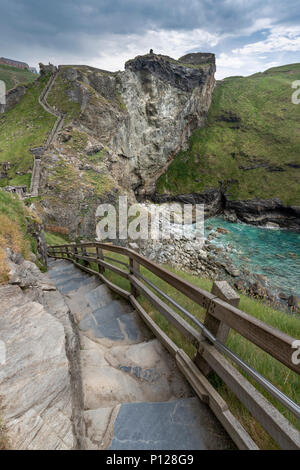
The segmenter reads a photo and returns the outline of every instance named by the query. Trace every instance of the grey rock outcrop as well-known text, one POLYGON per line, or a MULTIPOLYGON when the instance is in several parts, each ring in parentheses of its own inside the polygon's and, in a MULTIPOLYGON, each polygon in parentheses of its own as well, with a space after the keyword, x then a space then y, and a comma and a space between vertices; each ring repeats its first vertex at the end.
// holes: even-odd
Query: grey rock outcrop
POLYGON ((27 89, 26 86, 20 85, 10 90, 9 90, 6 96, 5 112, 6 111, 7 111, 14 107, 21 99, 26 93, 27 89))
POLYGON ((157 179, 194 130, 203 126, 210 104, 215 81, 214 76, 215 70, 214 55, 210 54, 206 63, 192 64, 192 60, 185 64, 166 56, 147 54, 128 61, 123 72, 112 73, 90 67, 59 67, 59 75, 63 81, 69 82, 68 99, 81 105, 81 113, 76 125, 90 137, 96 139, 95 144, 108 148, 108 165, 112 174, 124 186, 140 195, 152 193, 157 179))
POLYGON ((155 186, 155 182, 164 171, 175 155, 183 146, 194 130, 203 126, 210 105, 214 82, 215 64, 211 63, 207 67, 201 66, 194 68, 164 56, 150 55, 140 56, 126 63, 124 73, 120 74, 120 92, 127 109, 128 117, 120 128, 115 140, 115 151, 129 159, 129 164, 132 184, 138 196, 142 196, 153 193, 155 186))
POLYGON ((236 217, 234 221, 239 220, 243 222, 255 225, 260 225, 264 226, 270 224, 274 224, 273 226, 281 227, 296 231, 300 231, 300 207, 293 206, 289 207, 284 205, 278 198, 267 200, 259 200, 259 199, 240 201, 234 201, 226 200, 225 207, 225 216, 228 218, 236 217))
MULTIPOLYGON (((95 210, 100 203, 114 201, 117 194, 127 194, 131 203, 136 202, 136 198, 141 198, 154 193, 156 180, 166 169, 177 152, 186 145, 187 140, 194 130, 204 125, 210 103, 215 82, 214 75, 215 69, 214 54, 209 54, 205 63, 195 57, 195 63, 189 58, 188 63, 182 63, 168 57, 154 54, 147 54, 126 62, 125 71, 113 73, 87 66, 60 66, 55 79, 67 85, 65 91, 67 98, 76 111, 72 120, 57 133, 48 152, 42 157, 41 164, 40 192, 43 196, 42 206, 44 212, 42 216, 47 224, 68 228, 74 236, 89 236, 95 232, 95 210), (56 171, 58 162, 63 166, 68 180, 68 186, 56 171), (94 191, 96 180, 101 182, 94 191)), ((56 106, 59 111, 59 103, 56 106)))
POLYGON ((42 64, 44 63, 39 63, 40 74, 41 76, 45 75, 54 74, 57 70, 56 66, 53 66, 55 65, 49 63, 48 65, 42 64))
POLYGON ((211 189, 202 193, 180 194, 173 196, 166 194, 159 194, 155 193, 151 196, 151 200, 156 203, 174 202, 184 204, 204 204, 205 217, 210 217, 222 212, 224 208, 224 196, 221 190, 215 189, 211 189))
POLYGON ((9 267, 10 285, 0 286, 0 340, 5 346, 6 357, 0 368, 1 417, 6 427, 9 447, 18 450, 65 450, 81 447, 82 425, 81 407, 80 372, 79 361, 77 355, 80 349, 74 326, 64 299, 47 276, 41 273, 33 263, 23 260, 20 256, 10 253, 9 267))
POLYGON ((19 286, 2 286, 0 290, 1 301, 0 305, 1 340, 6 345, 6 361, 0 370, 0 394, 2 398, 2 417, 6 425, 10 446, 15 449, 71 449, 74 445, 71 418, 72 414, 71 391, 68 362, 65 349, 65 335, 63 326, 51 315, 45 311, 44 307, 39 303, 28 300, 19 286))

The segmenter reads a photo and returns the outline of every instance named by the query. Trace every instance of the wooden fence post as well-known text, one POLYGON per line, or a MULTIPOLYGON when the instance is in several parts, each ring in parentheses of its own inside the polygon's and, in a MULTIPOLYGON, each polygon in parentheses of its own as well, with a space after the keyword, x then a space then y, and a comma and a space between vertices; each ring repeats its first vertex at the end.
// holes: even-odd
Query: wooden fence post
MULTIPOLYGON (((81 246, 81 251, 82 256, 87 256, 86 246, 85 248, 85 246, 81 246)), ((88 265, 89 267, 89 262, 87 260, 83 260, 83 266, 87 267, 88 265)))
MULTIPOLYGON (((134 270, 139 272, 140 270, 140 266, 138 262, 134 259, 130 257, 130 270, 131 274, 135 275, 136 274, 132 271, 134 270)), ((131 289, 131 294, 135 297, 137 297, 139 293, 138 291, 132 283, 130 283, 131 289)))
MULTIPOLYGON (((96 246, 97 259, 104 260, 103 252, 101 248, 98 246, 96 246)), ((105 269, 102 265, 98 264, 98 269, 99 273, 102 273, 102 275, 105 271, 105 269)))
MULTIPOLYGON (((204 324, 207 329, 220 341, 225 345, 230 329, 230 327, 225 323, 221 321, 216 318, 209 312, 210 305, 209 303, 206 313, 204 324)), ((240 297, 228 283, 227 281, 214 281, 211 292, 216 297, 220 299, 225 301, 234 307, 238 307, 240 297)), ((208 363, 203 359, 201 347, 200 347, 196 355, 194 360, 196 364, 203 373, 206 377, 212 370, 208 363)))
POLYGON ((76 245, 74 245, 73 251, 74 255, 74 259, 78 264, 78 258, 77 260, 76 255, 78 255, 78 249, 76 245))

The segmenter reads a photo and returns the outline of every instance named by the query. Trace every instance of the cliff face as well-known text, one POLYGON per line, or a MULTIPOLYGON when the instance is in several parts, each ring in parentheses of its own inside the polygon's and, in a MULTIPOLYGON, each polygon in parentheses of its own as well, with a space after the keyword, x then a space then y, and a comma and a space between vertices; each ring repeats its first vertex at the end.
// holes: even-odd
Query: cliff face
POLYGON ((49 104, 65 114, 65 125, 56 138, 50 151, 43 157, 42 186, 41 191, 47 224, 66 225, 76 235, 87 235, 93 231, 95 208, 101 201, 112 202, 117 194, 127 194, 132 201, 154 192, 156 180, 165 170, 175 154, 184 146, 188 138, 195 129, 203 126, 210 104, 214 86, 215 60, 213 54, 190 54, 177 61, 165 56, 150 54, 127 61, 125 71, 113 73, 85 66, 61 66, 47 99, 49 104))
POLYGON ((138 196, 153 192, 156 180, 195 129, 203 126, 210 105, 214 81, 215 63, 213 54, 207 54, 206 63, 200 63, 198 54, 188 54, 188 64, 163 56, 150 54, 132 59, 126 63, 124 72, 111 73, 89 68, 62 68, 62 75, 74 85, 73 94, 70 98, 80 103, 82 110, 79 120, 84 129, 110 151, 111 172, 118 178, 126 174, 122 185, 128 186, 127 180, 129 175, 131 187, 138 196))
POLYGON ((212 92, 214 85, 214 77, 215 67, 214 62, 203 65, 184 65, 178 61, 173 61, 167 57, 153 55, 149 54, 135 59, 126 63, 125 71, 120 77, 120 92, 126 106, 128 117, 116 136, 116 152, 126 156, 129 160, 129 167, 135 176, 134 185, 138 185, 137 196, 152 193, 155 187, 155 181, 165 169, 172 158, 184 144, 195 128, 203 127, 211 100, 212 92))
POLYGON ((214 92, 205 127, 194 132, 187 150, 176 155, 165 174, 161 176, 157 182, 157 194, 163 196, 176 196, 180 194, 201 194, 213 188, 217 189, 221 185, 231 209, 241 213, 240 207, 249 214, 249 220, 253 220, 251 214, 257 213, 257 220, 263 220, 261 207, 265 207, 263 216, 269 219, 276 206, 276 211, 287 214, 286 207, 300 206, 300 158, 299 105, 292 104, 290 87, 294 81, 300 80, 300 62, 274 68, 246 77, 229 77, 217 83, 214 92))

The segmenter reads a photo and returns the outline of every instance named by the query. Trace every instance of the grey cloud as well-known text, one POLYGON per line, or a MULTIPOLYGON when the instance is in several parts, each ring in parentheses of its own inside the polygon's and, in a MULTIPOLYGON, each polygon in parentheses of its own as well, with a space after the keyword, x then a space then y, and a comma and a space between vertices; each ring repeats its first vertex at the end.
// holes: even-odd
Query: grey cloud
MULTIPOLYGON (((30 58, 31 50, 49 51, 49 55, 54 55, 56 51, 60 57, 65 50, 66 56, 91 57, 96 55, 91 47, 92 37, 100 38, 115 34, 127 36, 131 34, 142 34, 150 29, 183 31, 199 28, 215 35, 233 35, 236 47, 236 37, 241 37, 241 43, 245 44, 245 32, 259 19, 270 18, 274 24, 287 25, 300 24, 299 0, 265 0, 262 4, 261 0, 252 0, 247 2, 243 0, 87 0, 0 0, 0 55, 12 54, 20 58, 18 51, 30 58)), ((119 44, 120 51, 123 44, 119 44)))

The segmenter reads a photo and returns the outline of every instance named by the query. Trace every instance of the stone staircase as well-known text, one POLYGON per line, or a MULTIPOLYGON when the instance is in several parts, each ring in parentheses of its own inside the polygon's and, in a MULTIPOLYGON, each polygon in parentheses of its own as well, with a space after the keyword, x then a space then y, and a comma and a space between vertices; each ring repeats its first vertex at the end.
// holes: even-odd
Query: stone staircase
POLYGON ((63 296, 79 332, 82 391, 85 448, 92 449, 132 450, 137 449, 162 450, 226 449, 234 447, 231 440, 208 407, 197 398, 177 368, 173 359, 158 340, 154 338, 137 314, 127 302, 116 298, 105 284, 101 284, 98 278, 88 275, 66 260, 50 260, 48 275, 52 282, 63 296))
POLYGON ((41 168, 41 161, 40 157, 35 157, 31 180, 30 193, 32 197, 37 197, 39 193, 40 174, 41 168))
POLYGON ((41 159, 43 152, 47 150, 50 146, 54 140, 58 133, 62 129, 64 122, 64 115, 58 111, 49 106, 47 102, 47 98, 52 88, 57 76, 57 72, 52 74, 46 86, 43 91, 39 97, 39 103, 43 108, 47 112, 53 115, 57 118, 44 146, 40 148, 41 152, 35 156, 30 189, 30 194, 26 194, 36 198, 39 194, 39 190, 41 169, 41 159))

